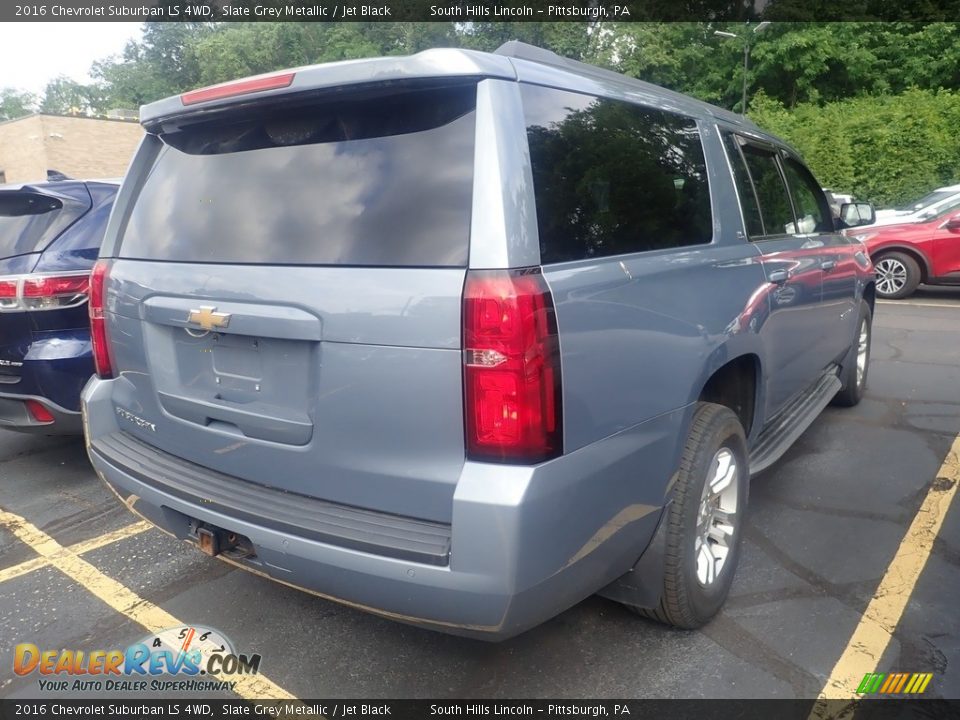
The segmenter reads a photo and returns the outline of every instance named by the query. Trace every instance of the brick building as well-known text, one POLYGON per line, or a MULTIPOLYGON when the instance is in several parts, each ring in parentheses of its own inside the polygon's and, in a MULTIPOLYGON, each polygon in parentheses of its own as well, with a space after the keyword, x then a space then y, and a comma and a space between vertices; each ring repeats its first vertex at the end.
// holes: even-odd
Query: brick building
POLYGON ((122 177, 143 134, 141 126, 135 121, 74 116, 35 114, 0 123, 0 184, 31 182, 46 180, 48 170, 56 170, 70 177, 80 179, 122 177))

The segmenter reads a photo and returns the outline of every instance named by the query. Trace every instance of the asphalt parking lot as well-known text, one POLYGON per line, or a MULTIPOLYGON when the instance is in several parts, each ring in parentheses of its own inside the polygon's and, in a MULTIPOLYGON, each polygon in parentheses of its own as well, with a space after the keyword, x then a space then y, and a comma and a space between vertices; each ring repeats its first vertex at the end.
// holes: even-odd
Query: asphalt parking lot
POLYGON ((877 646, 855 640, 885 608, 903 609, 869 670, 934 673, 925 695, 960 699, 960 499, 951 504, 917 582, 889 571, 931 490, 950 486, 948 453, 960 433, 960 289, 927 288, 906 301, 878 305, 867 398, 853 410, 829 408, 779 463, 754 480, 744 553, 731 597, 721 614, 700 632, 679 632, 635 617, 613 602, 593 597, 535 630, 497 646, 399 625, 250 575, 143 525, 101 484, 89 466, 81 440, 0 434, 0 697, 40 697, 36 676, 18 677, 11 671, 15 644, 31 641, 42 648, 121 649, 146 635, 145 624, 169 621, 218 627, 243 651, 262 654, 261 672, 273 685, 250 687, 245 692, 261 694, 277 687, 296 697, 471 698, 586 697, 815 698, 850 656, 873 652, 877 646), (38 529, 27 533, 16 517, 38 529))

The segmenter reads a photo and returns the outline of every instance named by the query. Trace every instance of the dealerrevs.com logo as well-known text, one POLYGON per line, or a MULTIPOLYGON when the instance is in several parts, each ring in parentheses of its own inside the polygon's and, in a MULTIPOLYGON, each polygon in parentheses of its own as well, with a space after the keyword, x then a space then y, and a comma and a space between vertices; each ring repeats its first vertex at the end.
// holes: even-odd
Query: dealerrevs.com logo
POLYGON ((39 689, 43 691, 143 691, 147 690, 174 691, 193 691, 232 690, 236 683, 230 677, 258 674, 261 660, 260 654, 241 654, 236 652, 232 643, 218 630, 201 626, 177 626, 147 636, 124 649, 100 650, 41 649, 33 643, 17 644, 14 654, 14 673, 19 676, 38 674, 39 689), (216 680, 203 679, 203 676, 216 676, 216 680))

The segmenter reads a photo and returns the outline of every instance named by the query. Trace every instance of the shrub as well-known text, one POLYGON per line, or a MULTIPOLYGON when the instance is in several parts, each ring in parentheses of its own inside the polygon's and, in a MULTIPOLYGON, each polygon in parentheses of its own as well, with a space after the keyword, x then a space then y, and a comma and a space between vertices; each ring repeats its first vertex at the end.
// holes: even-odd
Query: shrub
POLYGON ((880 207, 905 203, 937 187, 960 182, 960 134, 954 132, 960 120, 960 93, 912 89, 895 96, 858 97, 823 105, 801 104, 790 112, 777 102, 759 94, 751 100, 750 116, 761 127, 787 140, 799 150, 823 185, 840 192, 849 192, 880 207))

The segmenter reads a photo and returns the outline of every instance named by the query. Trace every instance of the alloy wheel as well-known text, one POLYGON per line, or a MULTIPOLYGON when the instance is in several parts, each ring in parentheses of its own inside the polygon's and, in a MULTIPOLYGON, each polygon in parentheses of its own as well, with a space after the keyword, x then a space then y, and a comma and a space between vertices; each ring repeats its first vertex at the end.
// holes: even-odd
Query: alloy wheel
POLYGON ((723 447, 715 453, 703 490, 698 511, 696 535, 694 546, 697 579, 702 586, 712 585, 720 575, 734 546, 734 538, 737 528, 739 466, 736 455, 729 448, 723 447))
POLYGON ((907 269, 905 265, 897 259, 888 257, 880 260, 875 266, 877 281, 877 288, 878 292, 884 295, 891 295, 896 293, 903 289, 907 282, 907 269))
POLYGON ((863 318, 858 337, 858 342, 856 363, 857 363, 856 377, 857 387, 862 388, 866 371, 867 360, 869 345, 869 326, 867 320, 863 318))

